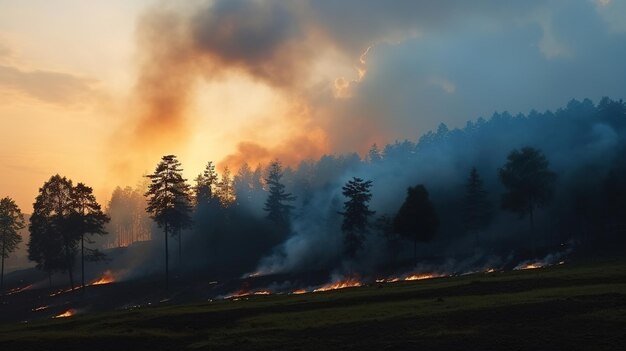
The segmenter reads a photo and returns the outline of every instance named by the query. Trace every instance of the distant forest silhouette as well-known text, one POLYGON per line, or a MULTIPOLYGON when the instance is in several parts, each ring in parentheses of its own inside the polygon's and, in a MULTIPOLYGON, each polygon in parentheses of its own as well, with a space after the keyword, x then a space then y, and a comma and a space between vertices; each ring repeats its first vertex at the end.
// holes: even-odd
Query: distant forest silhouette
MULTIPOLYGON (((156 226, 145 209, 159 187, 154 184, 159 168, 150 176, 153 183, 148 190, 149 179, 137 186, 116 189, 105 211, 111 219, 105 227, 110 234, 95 237, 92 249, 131 245, 152 238, 139 256, 119 258, 118 265, 133 265, 133 274, 157 274, 163 270, 163 229, 165 224, 178 249, 170 252, 177 274, 205 274, 212 277, 235 277, 249 272, 286 273, 322 270, 369 274, 427 262, 452 265, 456 269, 509 263, 520 259, 572 253, 590 254, 624 252, 626 241, 626 108, 625 102, 604 98, 596 105, 590 100, 571 100, 566 107, 553 111, 513 115, 505 112, 467 122, 464 128, 450 129, 444 124, 415 141, 405 140, 381 146, 373 145, 368 154, 325 155, 317 160, 304 160, 295 168, 282 166, 279 159, 269 165, 242 166, 233 176, 228 169, 219 176, 211 162, 195 180, 183 182, 179 190, 191 195, 178 208, 187 215, 170 217, 154 210, 163 204, 151 203, 152 212, 161 226, 156 226)), ((172 201, 183 201, 179 192, 172 201)))

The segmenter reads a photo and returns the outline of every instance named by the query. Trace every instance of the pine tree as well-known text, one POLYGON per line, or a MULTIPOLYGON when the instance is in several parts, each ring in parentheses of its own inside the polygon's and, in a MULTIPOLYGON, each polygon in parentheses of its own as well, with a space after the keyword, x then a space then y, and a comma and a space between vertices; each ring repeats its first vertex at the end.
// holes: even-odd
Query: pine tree
POLYGON ((376 143, 374 143, 368 152, 368 158, 370 163, 375 164, 380 163, 383 159, 383 154, 381 150, 379 148, 376 143))
POLYGON ((149 212, 159 227, 164 229, 165 247, 165 260, 166 288, 169 288, 169 260, 168 237, 170 235, 175 236, 180 235, 180 230, 185 228, 191 225, 191 201, 189 193, 189 187, 182 175, 181 165, 174 155, 167 155, 162 157, 153 174, 147 176, 151 181, 148 190, 145 195, 148 200, 147 212, 149 212))
POLYGON ((233 180, 233 186, 238 205, 249 206, 251 202, 252 198, 253 186, 253 173, 251 169, 247 163, 244 163, 240 168, 235 176, 233 180))
POLYGON ((215 167, 213 163, 209 161, 203 173, 199 174, 195 180, 196 184, 194 188, 195 196, 195 201, 196 205, 204 205, 209 203, 213 201, 216 196, 215 191, 218 184, 218 177, 215 171, 215 167))
MULTIPOLYGON (((104 228, 105 224, 110 221, 110 218, 102 212, 101 207, 96 200, 92 188, 87 186, 82 183, 78 183, 72 190, 71 197, 72 205, 71 203, 72 211, 70 215, 72 229, 80 239, 81 267, 81 286, 84 292, 85 286, 85 235, 103 235, 108 234, 104 228)), ((88 250, 92 253, 91 257, 98 256, 100 258, 102 254, 94 250, 88 250)))
POLYGON ((341 229, 345 236, 344 243, 346 252, 350 257, 354 257, 358 251, 362 246, 366 232, 369 228, 369 219, 375 212, 370 210, 368 204, 371 199, 371 194, 370 189, 372 185, 372 181, 366 181, 357 177, 353 177, 353 179, 347 182, 342 188, 342 193, 348 200, 344 202, 344 211, 339 213, 344 216, 341 229))
POLYGON ((488 198, 488 193, 484 188, 482 180, 476 168, 472 168, 466 184, 466 191, 464 201, 464 225, 467 232, 474 234, 478 238, 478 232, 488 227, 492 218, 492 211, 491 204, 488 198))
POLYGON ((432 240, 439 226, 439 220, 434 208, 429 198, 428 190, 422 185, 407 188, 407 197, 396 215, 393 222, 393 229, 399 234, 413 239, 414 245, 414 261, 417 265, 417 242, 420 241, 426 242, 432 240))
POLYGON ((233 180, 231 176, 231 171, 227 165, 222 172, 222 178, 218 184, 218 196, 223 207, 229 207, 234 203, 235 199, 235 194, 233 184, 233 180))
POLYGON ((0 200, 0 243, 1 247, 0 256, 1 261, 0 278, 0 294, 4 295, 4 264, 5 260, 17 247, 22 240, 22 236, 18 232, 25 227, 24 218, 19 207, 17 205, 11 197, 6 197, 0 200))
POLYGON ((294 207, 287 203, 293 201, 297 198, 291 194, 286 192, 285 186, 281 181, 283 174, 282 166, 279 161, 274 161, 269 165, 267 176, 265 180, 268 188, 269 194, 265 202, 264 209, 267 213, 266 217, 284 231, 288 230, 290 223, 290 217, 291 211, 294 207))

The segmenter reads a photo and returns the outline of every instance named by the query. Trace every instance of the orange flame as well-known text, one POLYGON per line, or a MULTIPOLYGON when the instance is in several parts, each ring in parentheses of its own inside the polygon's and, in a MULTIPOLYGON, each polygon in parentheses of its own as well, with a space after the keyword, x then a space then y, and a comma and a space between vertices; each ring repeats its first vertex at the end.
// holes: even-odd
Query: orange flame
POLYGON ((313 292, 321 292, 325 291, 341 289, 354 287, 358 287, 362 286, 362 284, 359 280, 352 278, 348 278, 348 279, 329 284, 323 286, 319 288, 313 290, 313 292))
POLYGON ((256 295, 271 295, 272 293, 271 291, 267 290, 247 291, 249 290, 240 290, 230 295, 225 296, 224 299, 229 299, 238 300, 239 298, 251 296, 256 295))
POLYGON ((297 295, 302 294, 304 294, 308 292, 304 289, 298 289, 294 291, 291 294, 297 295))
POLYGON ((421 273, 422 274, 414 274, 410 275, 403 279, 406 281, 409 281, 422 280, 435 278, 440 277, 442 277, 442 275, 441 275, 430 273, 425 274, 421 273))
POLYGON ((10 290, 5 294, 7 295, 11 295, 19 293, 29 289, 33 286, 31 285, 27 285, 27 286, 19 288, 15 288, 10 290))
POLYGON ((53 317, 54 318, 62 318, 71 317, 75 315, 75 311, 71 309, 69 310, 68 310, 63 313, 53 317))
POLYGON ((63 294, 69 292, 73 291, 74 290, 80 289, 80 287, 73 287, 75 288, 71 288, 59 290, 56 292, 50 294, 49 296, 52 297, 63 294))
POLYGON ((252 294, 254 295, 269 295, 273 294, 269 291, 267 290, 263 290, 261 291, 257 291, 252 294))
POLYGON ((543 268, 543 265, 540 263, 530 263, 525 265, 524 265, 518 268, 519 270, 523 270, 534 269, 543 268))
POLYGON ((101 277, 97 280, 91 283, 90 285, 100 285, 107 284, 115 282, 115 278, 113 274, 110 270, 106 270, 101 277))

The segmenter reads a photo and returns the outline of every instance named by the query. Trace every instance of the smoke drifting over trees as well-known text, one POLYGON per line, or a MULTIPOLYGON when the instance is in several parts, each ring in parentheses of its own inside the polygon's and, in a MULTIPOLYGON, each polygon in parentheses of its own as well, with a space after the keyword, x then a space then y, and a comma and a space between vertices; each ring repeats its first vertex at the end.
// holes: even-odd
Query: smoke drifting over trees
POLYGON ((232 79, 246 81, 253 87, 261 87, 277 100, 266 108, 272 111, 247 113, 245 126, 237 130, 228 147, 214 161, 235 171, 245 162, 267 164, 275 158, 293 167, 302 159, 316 159, 328 153, 364 152, 372 143, 406 138, 412 139, 441 122, 456 127, 468 118, 503 109, 526 111, 533 107, 539 109, 555 108, 571 97, 599 99, 603 94, 622 96, 625 90, 612 77, 624 75, 624 33, 607 14, 618 5, 603 2, 529 1, 519 3, 443 1, 430 4, 408 1, 381 3, 374 1, 266 1, 218 0, 153 7, 138 20, 138 67, 131 119, 115 137, 113 147, 125 151, 114 155, 115 174, 144 171, 162 154, 183 152, 197 132, 216 143, 215 135, 199 128, 201 118, 221 119, 219 110, 213 111, 216 116, 204 116, 188 111, 207 86, 232 79), (342 126, 359 125, 350 133, 344 133, 342 126), (584 33, 577 29, 576 23, 587 23, 584 33))
MULTIPOLYGON (((268 219, 263 207, 270 196, 269 178, 277 169, 242 167, 234 178, 235 199, 231 202, 220 201, 222 188, 212 171, 200 177, 196 188, 195 225, 185 233, 184 249, 186 260, 175 270, 180 274, 199 272, 214 277, 231 277, 253 272, 268 273, 288 273, 320 270, 369 274, 405 265, 413 265, 413 236, 402 238, 399 227, 393 225, 393 218, 400 214, 407 189, 421 183, 432 205, 432 211, 418 206, 426 219, 437 217, 439 225, 427 230, 423 227, 417 228, 417 235, 429 240, 417 243, 417 263, 445 264, 450 269, 470 269, 489 264, 513 264, 516 259, 538 257, 567 250, 589 251, 612 250, 624 244, 624 220, 619 214, 624 208, 623 160, 626 153, 626 103, 605 98, 596 105, 590 100, 572 100, 562 110, 513 115, 506 112, 496 113, 488 120, 481 118, 468 122, 463 129, 449 129, 444 124, 414 140, 397 141, 382 148, 373 147, 365 159, 356 154, 326 155, 316 160, 303 160, 298 167, 284 169, 278 181, 284 194, 292 194, 296 201, 289 201, 289 226, 268 219), (360 248, 348 256, 342 226, 345 197, 341 190, 354 176, 371 182, 368 213, 373 214, 366 229, 360 231, 360 248), (513 191, 530 196, 535 203, 524 202, 514 208, 525 214, 533 207, 534 229, 529 231, 528 219, 508 211, 513 191), (202 188, 205 178, 212 179, 211 191, 202 188), (541 175, 541 181, 525 178, 524 174, 541 175), (525 181, 538 186, 530 190, 523 186, 525 181)), ((405 216, 409 224, 418 219, 417 214, 405 216)))

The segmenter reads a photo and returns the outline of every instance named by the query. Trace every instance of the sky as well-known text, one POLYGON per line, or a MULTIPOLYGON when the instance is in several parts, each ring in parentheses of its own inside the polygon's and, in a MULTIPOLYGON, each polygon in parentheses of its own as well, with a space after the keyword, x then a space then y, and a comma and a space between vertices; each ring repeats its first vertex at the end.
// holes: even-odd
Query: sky
POLYGON ((504 110, 513 114, 562 107, 571 99, 626 98, 626 0, 431 1, 323 0, 229 0, 170 2, 151 0, 100 0, 90 1, 0 0, 0 196, 11 196, 26 213, 30 212, 39 187, 56 172, 93 187, 100 203, 106 203, 114 186, 138 184, 142 174, 152 172, 162 154, 177 154, 190 180, 211 160, 234 169, 244 162, 254 165, 277 158, 288 164, 330 153, 365 152, 372 143, 382 144, 405 139, 414 140, 443 121, 450 127, 463 127, 466 121, 504 110))

